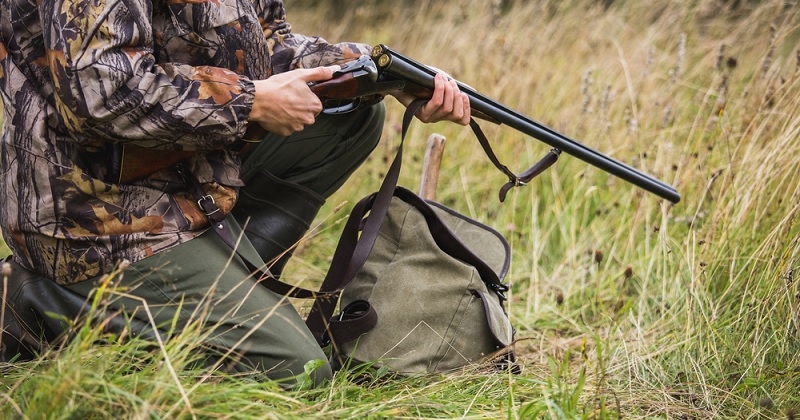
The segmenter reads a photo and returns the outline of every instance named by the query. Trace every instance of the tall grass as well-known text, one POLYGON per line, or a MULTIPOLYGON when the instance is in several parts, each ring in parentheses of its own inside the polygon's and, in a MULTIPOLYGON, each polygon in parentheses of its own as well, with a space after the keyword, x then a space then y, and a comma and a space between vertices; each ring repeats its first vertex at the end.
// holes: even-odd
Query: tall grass
MULTIPOLYGON (((343 373, 324 389, 283 391, 275 384, 207 373, 191 366, 192 337, 165 344, 157 352, 136 341, 94 347, 89 332, 62 353, 3 367, 1 412, 7 416, 60 418, 79 416, 145 418, 198 417, 222 418, 465 417, 473 418, 676 417, 793 418, 800 404, 800 292, 797 212, 800 205, 800 61, 797 5, 790 2, 656 1, 480 1, 321 2, 287 1, 296 32, 323 35, 329 40, 357 40, 372 44, 384 43, 416 59, 445 70, 480 91, 593 148, 677 186, 682 202, 672 205, 565 154, 555 166, 500 204, 496 193, 505 180, 483 156, 469 129, 444 124, 412 126, 401 184, 417 187, 426 137, 435 131, 448 137, 437 200, 499 228, 513 246, 511 311, 524 370, 521 376, 474 371, 410 379, 365 378, 357 372, 343 373)), ((315 281, 323 277, 345 213, 333 210, 377 189, 397 141, 402 108, 388 99, 389 115, 382 144, 351 182, 329 200, 322 212, 317 233, 302 245, 286 272, 298 282, 315 281)), ((519 172, 544 155, 550 147, 502 127, 483 124, 501 160, 519 172)))

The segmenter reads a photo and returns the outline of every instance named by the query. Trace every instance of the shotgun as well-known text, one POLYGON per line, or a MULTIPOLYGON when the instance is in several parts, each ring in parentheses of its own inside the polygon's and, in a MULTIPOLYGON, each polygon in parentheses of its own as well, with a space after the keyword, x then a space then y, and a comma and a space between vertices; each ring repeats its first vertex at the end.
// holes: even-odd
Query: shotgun
MULTIPOLYGON (((331 80, 310 84, 312 90, 321 98, 326 113, 338 113, 347 112, 358 107, 365 101, 372 102, 395 90, 402 90, 420 98, 430 98, 436 70, 421 64, 383 45, 378 45, 373 48, 371 56, 364 56, 343 66, 331 80)), ((472 115, 477 118, 507 126, 552 146, 558 153, 563 152, 573 156, 673 203, 680 202, 680 195, 673 187, 640 171, 573 140, 479 93, 469 86, 458 82, 459 87, 469 98, 472 115)))
MULTIPOLYGON (((309 83, 309 87, 322 101, 324 113, 333 114, 347 113, 362 106, 378 102, 391 92, 401 90, 421 99, 431 98, 436 70, 415 61, 382 44, 374 47, 369 57, 365 55, 344 65, 327 81, 309 83)), ((537 174, 554 161, 562 151, 673 203, 680 202, 680 195, 673 187, 640 171, 573 140, 481 94, 469 86, 458 81, 459 88, 469 97, 472 116, 500 125, 506 125, 524 134, 539 140, 553 147, 549 162, 541 164, 544 160, 520 176, 515 176, 497 162, 485 138, 474 121, 470 124, 495 165, 512 178, 512 182, 520 185, 537 174)), ((151 173, 167 168, 189 157, 185 152, 158 152, 158 158, 147 149, 131 148, 122 156, 129 162, 136 161, 148 164, 151 173)), ((125 173, 125 168, 139 167, 122 161, 120 182, 128 182, 140 178, 143 171, 137 172, 134 177, 125 173)))

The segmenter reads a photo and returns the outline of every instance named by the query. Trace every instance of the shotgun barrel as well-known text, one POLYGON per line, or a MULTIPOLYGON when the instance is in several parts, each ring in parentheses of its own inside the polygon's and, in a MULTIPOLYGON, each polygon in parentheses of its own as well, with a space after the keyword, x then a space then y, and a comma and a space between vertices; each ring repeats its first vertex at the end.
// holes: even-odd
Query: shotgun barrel
MULTIPOLYGON (((680 195, 675 188, 653 177, 571 139, 479 93, 472 88, 459 82, 459 88, 466 93, 475 116, 500 124, 506 125, 520 132, 535 138, 553 147, 588 163, 673 203, 680 202, 680 195)), ((380 76, 384 82, 396 79, 407 82, 406 90, 413 90, 407 83, 411 83, 419 87, 420 92, 411 92, 417 94, 423 91, 432 91, 436 71, 396 52, 383 44, 373 47, 372 58, 379 68, 380 76)))

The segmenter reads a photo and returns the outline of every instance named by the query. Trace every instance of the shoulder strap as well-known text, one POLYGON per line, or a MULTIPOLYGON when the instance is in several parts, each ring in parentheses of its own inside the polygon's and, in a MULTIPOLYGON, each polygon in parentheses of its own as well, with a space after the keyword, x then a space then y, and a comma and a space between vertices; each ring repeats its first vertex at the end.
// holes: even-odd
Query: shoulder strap
MULTIPOLYGON (((335 309, 340 291, 352 280, 363 265, 376 239, 380 225, 388 209, 394 189, 398 182, 402 157, 402 144, 414 114, 427 101, 419 99, 409 105, 404 115, 401 142, 394 160, 385 177, 379 192, 361 201, 353 210, 352 214, 361 214, 362 217, 350 217, 338 245, 330 268, 318 292, 286 283, 274 277, 270 273, 250 261, 237 251, 248 269, 257 276, 262 285, 279 294, 295 298, 313 298, 317 300, 308 318, 317 320, 320 311, 329 318, 335 309), (371 209, 372 216, 363 228, 360 241, 358 235, 360 219, 371 209)), ((225 216, 220 212, 212 197, 204 193, 198 181, 191 176, 185 175, 187 183, 193 186, 198 204, 212 224, 212 229, 232 250, 237 250, 237 245, 225 216)), ((325 324, 312 320, 311 325, 325 324)))
MULTIPOLYGON (((340 292, 349 284, 367 260, 377 238, 380 227, 385 217, 398 182, 402 160, 403 145, 408 128, 415 113, 427 100, 417 99, 408 106, 403 117, 401 141, 394 159, 377 193, 368 196, 357 203, 350 215, 334 254, 331 266, 320 288, 320 292, 325 294, 317 297, 307 318, 306 324, 322 347, 331 340, 328 333, 329 323, 337 303, 340 292), (358 238, 358 234, 360 223, 369 211, 369 214, 358 238)), ((362 329, 370 330, 377 320, 369 313, 368 323, 362 329)), ((352 332, 359 336, 361 329, 352 332)))
POLYGON ((269 271, 258 266, 251 261, 244 255, 238 251, 237 242, 233 235, 226 217, 219 210, 214 201, 213 197, 209 195, 205 195, 198 181, 193 176, 185 175, 188 185, 192 185, 196 192, 196 196, 200 197, 197 201, 199 206, 211 223, 211 229, 235 252, 240 256, 248 270, 257 277, 257 281, 266 287, 275 292, 289 297, 307 299, 316 297, 322 292, 317 292, 286 283, 276 278, 269 271))

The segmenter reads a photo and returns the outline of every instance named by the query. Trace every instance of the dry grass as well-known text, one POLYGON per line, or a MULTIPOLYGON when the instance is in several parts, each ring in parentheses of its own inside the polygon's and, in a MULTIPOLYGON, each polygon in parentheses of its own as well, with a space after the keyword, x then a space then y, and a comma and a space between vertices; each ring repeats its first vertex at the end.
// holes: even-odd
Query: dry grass
MULTIPOLYGON (((503 205, 495 197, 504 179, 482 155, 469 130, 445 124, 412 126, 401 184, 414 188, 418 185, 425 139, 434 131, 448 137, 438 196, 440 201, 499 228, 513 245, 511 308, 525 370, 520 376, 477 373, 361 383, 356 373, 339 376, 327 389, 279 392, 274 385, 208 377, 192 370, 180 371, 179 386, 152 367, 165 361, 134 346, 94 348, 7 369, 3 381, 4 413, 47 413, 41 395, 60 403, 67 417, 97 411, 97 417, 166 417, 166 413, 182 413, 180 417, 320 417, 324 418, 367 417, 572 418, 576 417, 793 418, 800 405, 800 286, 795 276, 800 251, 797 222, 800 151, 800 62, 797 6, 783 1, 611 2, 608 8, 592 0, 464 2, 400 1, 392 3, 287 1, 296 32, 322 34, 328 39, 385 43, 413 58, 445 70, 480 91, 589 146, 673 184, 684 198, 674 206, 568 156, 525 188, 514 191, 503 205), (123 359, 142 367, 134 372, 111 369, 123 359), (191 389, 186 405, 177 388, 191 389)), ((332 213, 343 201, 350 203, 376 189, 399 135, 400 107, 391 102, 383 144, 346 187, 337 193, 322 211, 320 233, 302 247, 286 271, 298 281, 322 279, 345 213, 332 213)), ((550 147, 506 129, 484 125, 502 161, 518 171, 538 160, 550 147)))

